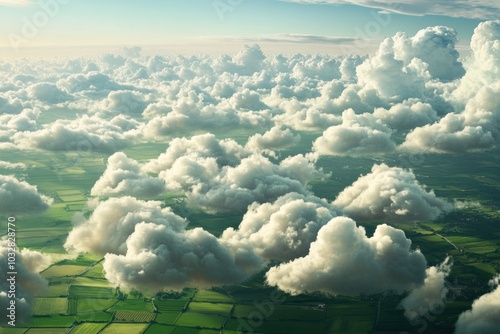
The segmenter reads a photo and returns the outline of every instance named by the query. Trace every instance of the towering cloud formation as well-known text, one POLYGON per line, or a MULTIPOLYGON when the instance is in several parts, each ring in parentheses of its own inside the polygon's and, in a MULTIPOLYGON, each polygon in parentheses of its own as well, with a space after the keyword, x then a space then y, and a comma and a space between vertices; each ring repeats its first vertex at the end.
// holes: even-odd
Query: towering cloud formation
POLYGON ((407 135, 406 141, 402 144, 401 149, 441 152, 451 152, 455 153, 479 150, 491 148, 498 144, 500 137, 500 101, 498 97, 500 93, 500 85, 498 81, 498 73, 500 73, 500 48, 498 44, 500 37, 500 21, 490 21, 481 23, 476 29, 471 41, 471 46, 473 53, 468 65, 467 72, 461 81, 459 86, 452 96, 459 108, 465 108, 462 113, 449 114, 436 123, 415 129, 407 135))
POLYGON ((371 173, 363 176, 341 192, 332 204, 340 208, 350 217, 361 220, 377 220, 391 222, 408 222, 422 220, 434 220, 441 214, 452 210, 453 206, 444 200, 436 197, 433 191, 427 191, 416 179, 414 173, 410 170, 406 170, 381 164, 372 166, 371 173))
POLYGON ((493 291, 482 296, 474 301, 472 305, 472 309, 461 314, 456 324, 456 334, 470 334, 477 333, 492 334, 500 332, 500 275, 498 275, 490 281, 490 285, 493 287, 493 291))
POLYGON ((364 227, 358 227, 355 221, 345 217, 337 217, 321 228, 316 241, 312 243, 308 255, 277 266, 270 269, 266 275, 268 283, 292 294, 319 291, 331 294, 353 295, 378 293, 389 290, 400 292, 409 291, 423 284, 425 279, 426 263, 425 258, 419 250, 414 251, 410 249, 411 241, 407 239, 403 231, 384 225, 378 226, 373 236, 367 237, 364 227))
POLYGON ((118 152, 108 158, 108 165, 106 170, 99 180, 96 182, 91 191, 91 196, 107 196, 126 195, 138 197, 149 197, 161 194, 165 189, 163 182, 160 179, 148 176, 140 171, 140 166, 135 160, 129 159, 123 152, 118 152))
MULTIPOLYGON (((8 294, 11 289, 10 282, 6 279, 10 277, 4 277, 0 282, 0 306, 4 315, 9 306, 12 300, 15 300, 15 306, 16 310, 15 315, 16 319, 16 323, 24 322, 29 319, 31 312, 31 306, 35 295, 42 292, 48 286, 48 282, 38 274, 41 271, 49 266, 51 262, 51 258, 36 251, 24 250, 20 252, 16 252, 16 269, 17 273, 16 278, 15 295, 14 299, 8 294)), ((8 268, 9 246, 7 240, 0 240, 0 272, 4 273, 11 272, 8 268)), ((9 318, 3 315, 0 320, 0 325, 7 325, 9 318)))
POLYGON ((44 195, 39 194, 36 186, 33 186, 24 181, 20 181, 12 176, 8 176, 0 175, 0 212, 6 214, 24 214, 41 213, 49 208, 53 201, 52 199, 44 195))
POLYGON ((336 216, 336 209, 326 201, 313 196, 307 196, 296 193, 290 193, 277 199, 274 203, 254 204, 250 206, 237 230, 230 228, 223 232, 221 241, 235 251, 247 250, 249 252, 254 252, 266 260, 273 260, 288 261, 307 254, 311 243, 315 240, 319 229, 336 216))

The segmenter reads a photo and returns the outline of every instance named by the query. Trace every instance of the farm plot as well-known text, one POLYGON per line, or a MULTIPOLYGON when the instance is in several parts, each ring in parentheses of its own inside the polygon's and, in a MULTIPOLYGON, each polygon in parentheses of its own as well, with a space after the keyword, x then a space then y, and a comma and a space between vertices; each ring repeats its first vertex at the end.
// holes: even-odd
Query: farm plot
POLYGON ((107 324, 105 323, 83 323, 74 328, 71 332, 71 334, 84 334, 97 333, 104 328, 107 324))
POLYGON ((156 324, 153 324, 148 327, 148 329, 143 333, 146 334, 171 334, 177 328, 173 326, 168 326, 156 324))
POLYGON ((33 315, 47 315, 62 314, 66 314, 68 306, 68 300, 65 298, 36 298, 34 302, 33 309, 33 315))
POLYGON ((113 288, 108 288, 88 286, 71 285, 69 290, 69 294, 71 298, 98 298, 103 299, 110 298, 114 298, 114 293, 113 288))
POLYGON ((223 316, 228 316, 233 306, 232 304, 213 303, 203 302, 190 302, 189 305, 188 310, 192 312, 199 313, 205 313, 223 316))
POLYGON ((55 265, 50 267, 46 270, 41 273, 42 276, 46 278, 54 277, 75 276, 79 275, 80 274, 87 269, 87 266, 71 265, 55 265))
POLYGON ((124 324, 112 323, 103 329, 99 334, 140 334, 144 332, 144 331, 148 326, 148 324, 128 324, 130 323, 124 324))
POLYGON ((140 311, 153 312, 154 310, 153 305, 149 302, 145 302, 145 301, 141 299, 142 300, 129 300, 119 301, 111 307, 110 311, 122 311, 120 310, 129 311, 140 311))
POLYGON ((222 293, 214 291, 206 290, 201 290, 197 291, 193 299, 193 301, 200 301, 219 302, 232 303, 233 299, 230 297, 222 293))
POLYGON ((155 313, 150 312, 136 311, 115 311, 114 321, 119 322, 141 322, 143 323, 152 321, 155 317, 155 313))
POLYGON ((177 311, 179 312, 183 310, 189 302, 185 300, 154 300, 154 303, 156 307, 159 312, 173 311, 177 311))
POLYGON ((40 297, 66 297, 68 294, 69 288, 69 284, 67 283, 59 283, 53 284, 50 281, 47 291, 44 291, 44 293, 40 294, 40 297))
POLYGON ((221 328, 222 324, 224 320, 224 317, 210 315, 197 313, 188 312, 182 314, 178 319, 175 324, 178 326, 192 327, 209 328, 217 329, 221 328))
POLYGON ((28 334, 64 334, 69 333, 70 329, 68 328, 31 328, 25 333, 28 334))
MULTIPOLYGON (((321 321, 325 319, 325 312, 314 308, 310 306, 290 305, 274 305, 270 303, 264 305, 265 312, 270 314, 265 318, 268 320, 291 320, 302 319, 310 321, 321 321)), ((263 306, 259 308, 255 305, 237 304, 233 312, 233 317, 245 318, 252 314, 258 313, 256 314, 262 313, 263 306)))
POLYGON ((73 315, 77 314, 78 309, 77 304, 78 306, 78 300, 74 299, 68 299, 68 303, 67 312, 69 315, 73 315))
POLYGON ((83 277, 87 277, 94 278, 104 279, 104 274, 102 262, 100 263, 99 263, 90 268, 88 271, 83 274, 83 277))
POLYGON ((82 299, 78 299, 78 313, 81 313, 94 312, 106 310, 116 303, 116 299, 107 299, 87 298, 80 298, 82 299))
POLYGON ((107 288, 111 287, 110 283, 106 280, 102 279, 94 279, 78 276, 80 277, 76 277, 72 283, 74 285, 79 286, 83 286, 102 287, 107 288))
POLYGON ((181 314, 180 311, 165 311, 161 313, 158 313, 154 321, 160 324, 170 325, 174 325, 181 314))

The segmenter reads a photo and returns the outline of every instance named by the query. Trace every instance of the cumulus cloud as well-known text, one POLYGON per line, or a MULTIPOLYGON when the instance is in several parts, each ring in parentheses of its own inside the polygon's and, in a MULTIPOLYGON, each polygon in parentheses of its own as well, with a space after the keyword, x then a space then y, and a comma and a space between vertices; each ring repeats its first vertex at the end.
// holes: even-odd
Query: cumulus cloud
POLYGON ((360 155, 379 154, 394 151, 397 146, 391 140, 391 130, 381 123, 380 123, 370 114, 356 115, 352 109, 345 111, 342 115, 342 124, 330 127, 322 133, 324 134, 316 139, 313 145, 314 151, 322 155, 360 155))
POLYGON ((478 24, 471 41, 472 54, 466 65, 467 71, 465 75, 460 81, 457 89, 451 93, 450 99, 456 106, 458 113, 450 113, 435 123, 416 128, 408 134, 405 141, 401 146, 402 150, 423 151, 429 151, 443 153, 456 153, 483 150, 497 146, 500 139, 500 107, 498 75, 500 71, 500 50, 498 43, 500 36, 500 21, 489 21, 478 24))
POLYGON ((138 122, 123 116, 117 116, 110 120, 106 120, 97 115, 90 116, 84 115, 76 120, 59 120, 45 126, 42 130, 18 132, 13 137, 13 142, 23 148, 35 148, 56 151, 65 151, 69 150, 84 151, 95 151, 109 153, 114 152, 125 147, 134 140, 140 138, 141 133, 137 128, 139 124, 138 122))
POLYGON ((451 270, 452 265, 452 260, 448 257, 444 262, 437 266, 430 267, 426 271, 426 277, 423 285, 415 289, 406 297, 402 301, 400 305, 405 311, 405 316, 411 321, 415 321, 432 313, 440 312, 444 307, 444 303, 448 290, 445 286, 445 280, 451 270))
POLYGON ((148 103, 145 99, 140 93, 132 91, 122 90, 110 92, 107 97, 98 104, 94 106, 95 110, 113 114, 141 115, 145 109, 148 105, 148 103))
POLYGON ((28 88, 28 95, 31 99, 35 99, 47 104, 56 104, 60 103, 65 102, 72 99, 72 96, 64 91, 60 90, 55 84, 46 82, 40 82, 42 83, 37 83, 33 85, 28 88))
POLYGON ((0 168, 9 169, 27 169, 27 166, 23 163, 13 163, 6 161, 1 161, 0 159, 0 168))
POLYGON ((39 194, 36 187, 24 181, 20 181, 12 176, 8 176, 0 175, 0 212, 7 214, 24 214, 41 213, 49 208, 53 201, 54 200, 44 195, 39 194))
POLYGON ((254 203, 248 209, 237 229, 227 228, 221 237, 222 242, 235 251, 242 251, 254 252, 261 257, 267 260, 289 261, 301 256, 307 255, 310 245, 316 238, 319 229, 336 216, 336 209, 326 201, 311 195, 305 195, 294 193, 290 193, 279 198, 275 202, 262 204, 254 203))
POLYGON ((117 152, 108 158, 108 164, 104 173, 94 185, 91 191, 91 196, 112 196, 127 195, 137 197, 149 197, 161 194, 165 189, 163 182, 157 178, 151 177, 141 172, 141 167, 136 161, 129 158, 122 152, 117 152))
POLYGON ((222 72, 237 73, 243 75, 251 75, 256 72, 262 69, 264 59, 266 58, 261 49, 259 45, 256 44, 252 46, 246 45, 233 57, 229 58, 225 57, 219 58, 217 63, 213 66, 219 71, 222 72))
POLYGON ((452 81, 461 77, 466 73, 463 66, 458 60, 459 54, 455 47, 457 40, 457 33, 454 29, 442 26, 437 26, 419 30, 415 36, 409 37, 402 33, 398 33, 393 37, 394 45, 395 57, 402 60, 407 64, 411 62, 413 58, 418 58, 428 65, 427 69, 432 77, 445 82, 452 81))
POLYGON ((367 59, 360 65, 356 69, 358 80, 358 84, 362 86, 364 90, 371 89, 376 90, 381 97, 393 102, 400 102, 410 98, 422 98, 426 88, 424 84, 432 78, 428 70, 428 64, 418 58, 414 58, 408 63, 397 58, 396 54, 396 41, 391 38, 386 38, 381 44, 376 55, 367 59))
POLYGON ((268 131, 263 134, 256 134, 250 137, 245 147, 254 152, 264 152, 272 154, 276 150, 282 150, 292 146, 296 144, 300 141, 300 135, 294 135, 293 132, 288 129, 284 129, 279 126, 275 126, 268 131))
POLYGON ((324 176, 309 159, 301 155, 287 158, 278 164, 274 164, 266 157, 255 154, 243 159, 236 167, 226 166, 220 168, 214 158, 194 159, 187 157, 182 157, 176 160, 171 169, 160 172, 159 177, 165 181, 167 189, 184 193, 187 197, 189 204, 195 207, 201 207, 208 211, 243 211, 253 202, 261 203, 271 201, 290 192, 296 192, 304 194, 308 194, 307 184, 312 180, 324 176))
POLYGON ((250 277, 230 251, 220 243, 216 237, 200 228, 196 228, 182 232, 177 232, 167 226, 143 222, 136 225, 134 233, 127 239, 126 244, 127 251, 125 255, 107 254, 103 265, 106 273, 106 278, 113 284, 126 289, 133 288, 144 291, 181 290, 186 287, 208 287, 239 283, 250 277))
POLYGON ((468 334, 477 333, 492 334, 500 332, 500 275, 498 275, 491 280, 490 281, 490 286, 494 287, 492 292, 483 295, 474 301, 472 305, 472 309, 461 314, 455 326, 456 327, 455 334, 468 334))
MULTIPOLYGON (((16 278, 15 295, 13 299, 10 295, 11 291, 10 282, 8 281, 9 275, 5 276, 0 283, 0 306, 4 315, 0 321, 1 326, 12 320, 7 316, 10 314, 7 310, 11 305, 11 301, 15 300, 15 317, 16 323, 21 323, 27 321, 31 314, 31 306, 35 295, 41 293, 48 286, 48 282, 37 273, 49 266, 51 262, 50 257, 35 251, 25 249, 20 252, 16 250, 16 278)), ((8 240, 0 240, 0 272, 7 273, 13 271, 8 268, 8 258, 11 251, 8 240)))
POLYGON ((170 208, 162 208, 160 201, 143 201, 130 197, 123 197, 119 198, 112 198, 103 202, 98 202, 95 207, 89 207, 94 210, 88 219, 82 214, 76 216, 73 222, 74 226, 70 232, 64 246, 68 251, 87 252, 91 252, 101 254, 111 253, 120 254, 125 254, 127 250, 126 242, 128 238, 134 231, 136 225, 142 222, 154 223, 158 225, 163 225, 168 226, 170 230, 177 231, 182 231, 187 224, 186 220, 174 214, 170 208))
POLYGON ((312 157, 300 155, 289 157, 277 164, 273 163, 267 158, 259 154, 253 154, 233 140, 218 140, 211 134, 195 136, 190 139, 182 138, 173 140, 166 152, 148 163, 143 167, 144 171, 158 173, 159 178, 165 181, 167 190, 184 194, 187 198, 190 205, 203 208, 209 211, 241 211, 255 201, 261 203, 275 199, 289 192, 309 193, 307 186, 310 181, 325 176, 322 172, 316 168, 312 157))
POLYGON ((382 108, 375 108, 373 115, 383 123, 391 128, 403 131, 433 123, 439 120, 437 113, 429 103, 423 103, 415 99, 411 99, 403 102, 404 103, 397 104, 388 109, 382 108))
POLYGON ((194 159, 214 157, 219 166, 234 166, 238 164, 242 158, 249 156, 251 152, 248 151, 232 139, 226 139, 220 140, 214 135, 210 133, 199 135, 188 138, 184 137, 171 140, 165 153, 162 153, 159 157, 148 162, 143 168, 146 172, 158 173, 164 170, 172 168, 173 164, 181 157, 189 157, 194 159))
POLYGON ((362 176, 339 194, 333 204, 343 210, 348 216, 358 220, 375 220, 391 222, 406 222, 435 219, 440 215, 452 210, 453 206, 444 200, 437 197, 432 190, 427 191, 425 187, 420 185, 412 171, 380 164, 372 167, 371 173, 362 176))
POLYGON ((425 258, 419 250, 411 250, 411 241, 407 239, 403 231, 395 229, 387 225, 379 225, 372 237, 367 237, 364 227, 358 227, 352 219, 345 217, 336 217, 320 229, 316 241, 313 242, 307 255, 272 268, 267 272, 266 277, 268 283, 292 294, 317 291, 335 295, 339 294, 345 295, 373 294, 390 290, 400 293, 411 290, 423 284, 425 279, 426 262, 425 258))

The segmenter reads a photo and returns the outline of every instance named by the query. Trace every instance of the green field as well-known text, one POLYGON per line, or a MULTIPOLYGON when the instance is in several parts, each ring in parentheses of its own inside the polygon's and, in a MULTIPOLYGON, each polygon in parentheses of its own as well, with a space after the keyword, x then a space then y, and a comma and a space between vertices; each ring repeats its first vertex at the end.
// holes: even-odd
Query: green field
POLYGON ((114 317, 114 321, 119 322, 143 322, 141 323, 153 321, 152 320, 156 317, 155 313, 150 312, 138 311, 116 311, 114 317))
MULTIPOLYGON (((165 291, 156 295, 139 295, 134 292, 118 292, 104 278, 102 256, 93 254, 74 256, 66 253, 63 245, 71 228, 74 214, 81 210, 92 186, 106 168, 101 159, 108 157, 95 151, 82 157, 78 166, 67 168, 59 176, 49 167, 55 164, 62 169, 74 158, 70 153, 60 154, 33 152, 19 156, 15 150, 11 157, 37 167, 25 170, 30 182, 37 185, 40 192, 52 196, 56 201, 52 208, 40 215, 19 217, 18 245, 53 254, 53 265, 41 273, 49 282, 48 289, 34 299, 32 320, 15 329, 0 328, 0 334, 62 333, 145 334, 211 334, 220 333, 235 334, 247 325, 255 334, 288 333, 383 333, 418 332, 418 327, 412 326, 397 307, 403 296, 382 295, 358 297, 328 296, 317 294, 293 296, 287 295, 283 303, 273 305, 272 310, 262 315, 261 303, 269 306, 270 296, 276 290, 265 285, 261 272, 240 285, 209 289, 187 289, 181 292, 165 291), (326 304, 326 310, 318 310, 317 304, 326 304)), ((500 156, 490 152, 455 156, 426 155, 423 163, 412 166, 418 180, 435 190, 437 194, 450 200, 473 201, 481 203, 478 207, 460 209, 443 216, 436 220, 397 225, 412 241, 412 248, 421 250, 431 266, 441 263, 448 254, 453 255, 454 265, 447 282, 450 287, 460 286, 460 294, 451 302, 446 302, 444 312, 435 316, 435 320, 428 323, 427 333, 451 333, 458 314, 470 308, 472 301, 487 291, 487 283, 500 269, 500 156)), ((310 183, 315 195, 333 200, 339 192, 358 178, 360 174, 366 174, 377 160, 371 158, 321 157, 317 164, 332 175, 330 179, 310 183)), ((218 236, 225 228, 239 226, 243 213, 208 214, 192 209, 189 227, 201 226, 218 236)), ((126 150, 129 155, 143 161, 152 158, 165 151, 167 143, 157 143, 151 146, 140 144, 126 150)), ((303 142, 286 152, 293 154, 308 151, 311 140, 316 134, 302 133, 303 142)), ((166 205, 180 211, 182 205, 173 201, 173 195, 169 194, 160 198, 166 205)), ((399 165, 399 155, 385 157, 385 162, 392 166, 399 165)), ((380 222, 362 222, 369 235, 380 222)), ((0 219, 0 228, 6 228, 5 219, 0 219)), ((246 134, 240 134, 239 141, 244 142, 246 134)))
POLYGON ((149 326, 146 324, 124 324, 112 323, 103 329, 99 334, 140 334, 149 326))
POLYGON ((109 299, 89 298, 79 298, 78 300, 77 298, 78 304, 78 312, 81 313, 93 312, 106 310, 108 309, 117 302, 115 299, 109 299))
POLYGON ((206 313, 223 316, 228 316, 234 305, 230 304, 215 303, 201 302, 190 302, 188 310, 192 312, 202 313, 206 313))
POLYGON ((68 307, 68 300, 65 298, 36 298, 33 305, 33 315, 43 315, 62 314, 66 314, 68 307))
POLYGON ((69 291, 70 298, 114 298, 114 293, 113 288, 109 288, 90 286, 71 285, 69 291))
POLYGON ((147 302, 143 300, 129 300, 131 299, 123 301, 119 301, 111 307, 111 311, 125 310, 132 311, 145 311, 152 312, 154 309, 153 304, 149 301, 147 302))
POLYGON ((75 276, 82 274, 85 269, 86 271, 87 267, 86 266, 72 265, 56 265, 49 268, 42 273, 42 276, 47 278, 54 277, 75 276))
POLYGON ((209 328, 217 329, 221 328, 224 318, 219 316, 210 315, 198 313, 187 312, 182 314, 176 322, 175 324, 178 326, 192 327, 209 328))
POLYGON ((77 326, 72 329, 71 334, 84 334, 97 333, 104 328, 107 324, 95 323, 84 323, 77 326))

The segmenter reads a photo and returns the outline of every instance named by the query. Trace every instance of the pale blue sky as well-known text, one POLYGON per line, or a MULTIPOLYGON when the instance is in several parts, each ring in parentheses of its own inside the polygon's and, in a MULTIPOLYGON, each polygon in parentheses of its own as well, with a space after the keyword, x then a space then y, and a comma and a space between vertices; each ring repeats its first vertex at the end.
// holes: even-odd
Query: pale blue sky
MULTIPOLYGON (((473 30, 482 19, 457 18, 431 15, 416 16, 391 13, 389 25, 377 23, 376 15, 380 9, 359 6, 355 4, 357 0, 344 0, 344 5, 319 4, 314 0, 291 0, 287 1, 269 0, 84 0, 46 0, 36 1, 30 6, 1 6, 3 4, 17 1, 0 0, 0 46, 4 48, 17 47, 52 46, 101 45, 105 46, 136 45, 190 46, 203 52, 209 45, 239 46, 245 43, 273 43, 279 50, 278 41, 288 41, 287 48, 297 52, 334 50, 335 39, 324 39, 320 42, 313 36, 344 37, 357 37, 368 38, 374 45, 384 37, 391 36, 398 31, 406 31, 409 35, 427 26, 446 25, 457 29, 464 44, 468 43, 473 30), (47 15, 40 3, 57 3, 59 8, 47 15), (302 43, 291 43, 297 35, 315 35, 301 38, 302 43), (307 45, 302 42, 308 38, 317 42, 307 45), (360 36, 360 32, 368 30, 368 35, 360 36), (312 3, 294 3, 294 1, 304 1, 312 3)), ((385 20, 387 15, 378 14, 385 20)))

